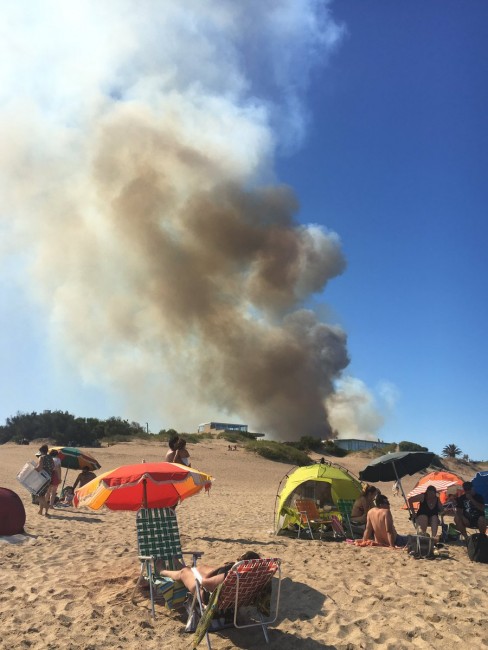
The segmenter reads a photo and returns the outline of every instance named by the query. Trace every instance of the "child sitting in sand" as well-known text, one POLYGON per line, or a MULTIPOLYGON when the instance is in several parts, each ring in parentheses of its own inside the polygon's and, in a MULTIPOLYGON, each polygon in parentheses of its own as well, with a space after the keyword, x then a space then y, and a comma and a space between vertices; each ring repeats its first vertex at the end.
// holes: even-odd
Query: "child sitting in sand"
POLYGON ((69 507, 73 505, 74 494, 74 490, 72 486, 66 486, 63 491, 61 499, 56 503, 56 507, 69 507))

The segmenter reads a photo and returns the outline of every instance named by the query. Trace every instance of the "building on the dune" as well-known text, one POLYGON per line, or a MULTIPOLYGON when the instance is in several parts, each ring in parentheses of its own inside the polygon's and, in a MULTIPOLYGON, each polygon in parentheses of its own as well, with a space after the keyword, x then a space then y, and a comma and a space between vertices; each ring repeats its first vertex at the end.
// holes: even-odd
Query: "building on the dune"
POLYGON ((373 441, 374 440, 354 439, 335 439, 332 441, 336 446, 348 451, 358 451, 365 450, 373 448, 379 448, 383 447, 388 444, 384 442, 379 440, 373 441))
POLYGON ((241 433, 248 433, 248 424, 239 424, 219 422, 206 422, 208 423, 203 423, 198 426, 198 433, 209 433, 227 431, 231 431, 241 433))

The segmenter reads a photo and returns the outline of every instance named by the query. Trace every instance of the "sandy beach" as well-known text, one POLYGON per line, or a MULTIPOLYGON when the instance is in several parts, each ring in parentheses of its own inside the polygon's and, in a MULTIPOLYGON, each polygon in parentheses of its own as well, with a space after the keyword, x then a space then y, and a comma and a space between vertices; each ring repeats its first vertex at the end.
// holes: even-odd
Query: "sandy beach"
MULTIPOLYGON (((179 505, 178 516, 184 549, 204 551, 206 564, 219 564, 253 548, 264 556, 281 558, 283 574, 281 603, 278 620, 270 630, 270 649, 382 649, 483 647, 487 638, 488 566, 471 563, 461 543, 449 544, 449 559, 415 560, 402 551, 379 548, 358 548, 345 543, 301 540, 273 535, 273 512, 279 482, 291 467, 255 456, 243 450, 228 451, 226 441, 212 440, 188 446, 193 466, 216 477, 210 495, 199 494, 179 505)), ((136 606, 129 601, 138 573, 134 513, 81 509, 54 510, 49 518, 39 516, 28 491, 17 482, 16 475, 25 462, 33 458, 38 445, 20 446, 8 443, 0 447, 0 486, 12 489, 22 498, 27 516, 24 537, 0 539, 1 584, 0 593, 1 647, 12 649, 62 649, 72 650, 189 648, 191 636, 184 633, 184 617, 157 604, 156 620, 151 619, 149 599, 142 594, 136 606)), ((129 463, 162 460, 166 449, 159 444, 137 442, 90 450, 105 470, 129 463)), ((265 645, 261 629, 227 630, 212 635, 212 646, 217 650, 236 648, 255 648, 265 645)), ((399 533, 414 533, 400 498, 391 498, 392 512, 399 533)), ((356 474, 369 460, 356 456, 336 460, 356 474)), ((416 483, 418 475, 404 479, 406 492, 416 483)), ((380 484, 382 491, 391 496, 391 484, 380 484)), ((71 471, 71 483, 77 474, 71 471)))

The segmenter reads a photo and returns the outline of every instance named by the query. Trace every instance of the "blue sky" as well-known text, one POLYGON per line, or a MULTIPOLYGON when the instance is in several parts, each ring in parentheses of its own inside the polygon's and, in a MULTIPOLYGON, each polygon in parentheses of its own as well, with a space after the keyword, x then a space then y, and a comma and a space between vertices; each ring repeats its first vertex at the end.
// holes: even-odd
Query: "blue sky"
MULTIPOLYGON (((248 75, 258 75, 260 42, 283 53, 265 71, 266 79, 253 79, 252 90, 267 96, 238 117, 229 109, 229 118, 247 133, 241 149, 250 148, 262 162, 273 158, 274 179, 293 188, 300 206, 297 218, 304 224, 318 224, 338 234, 348 266, 317 295, 309 296, 305 304, 346 331, 351 362, 344 375, 356 379, 374 422, 365 432, 387 441, 413 440, 439 453, 444 445, 453 442, 472 458, 488 458, 486 439, 487 417, 483 388, 487 356, 486 336, 487 308, 487 151, 488 8, 484 2, 364 2, 343 0, 331 3, 304 3, 314 15, 329 11, 319 54, 313 36, 306 31, 307 14, 283 2, 293 20, 291 25, 275 12, 260 22, 263 34, 234 37, 234 46, 249 63, 248 75), (283 29, 294 44, 289 51, 283 48, 283 29), (274 73, 275 85, 266 82, 274 73)), ((113 290, 100 291, 99 302, 68 317, 60 297, 70 285, 71 272, 62 253, 66 238, 54 248, 36 249, 42 217, 32 209, 37 197, 18 200, 18 192, 1 206, 10 245, 3 244, 0 289, 2 315, 0 419, 24 410, 63 409, 82 416, 119 416, 149 424, 151 430, 173 426, 194 431, 198 422, 217 418, 218 396, 203 410, 185 420, 187 405, 153 407, 161 387, 153 373, 139 396, 135 396, 145 362, 154 366, 154 348, 120 346, 114 353, 100 324, 92 342, 83 338, 92 327, 91 317, 113 290), (103 340, 107 359, 101 360, 94 349, 95 340, 103 340), (120 359, 129 357, 133 369, 127 374, 120 359), (109 374, 116 366, 117 382, 109 374)), ((20 131, 33 133, 41 161, 45 145, 49 161, 63 160, 62 167, 43 178, 39 195, 47 184, 87 188, 76 170, 86 151, 82 148, 73 168, 64 138, 72 136, 76 152, 77 132, 87 133, 100 88, 106 91, 112 64, 123 58, 116 39, 108 45, 93 26, 94 4, 87 3, 86 15, 76 17, 94 28, 86 37, 99 47, 86 72, 72 55, 77 84, 56 64, 65 41, 48 51, 54 62, 43 79, 27 56, 23 66, 12 59, 12 92, 0 98, 8 109, 25 74, 36 74, 28 102, 39 107, 49 134, 44 142, 33 116, 16 118, 20 131)), ((213 76, 211 64, 193 67, 194 59, 179 73, 229 97, 246 95, 245 71, 236 75, 232 56, 226 61, 221 56, 213 76)), ((155 92, 149 69, 146 84, 127 82, 125 97, 153 105, 155 92)), ((207 3, 222 22, 210 32, 224 50, 227 24, 219 14, 220 1, 207 3)), ((230 164, 255 180, 257 167, 239 152, 230 164)), ((248 415, 231 396, 218 415, 228 412, 242 419, 248 415)), ((68 17, 56 17, 36 31, 45 52, 51 25, 68 17)), ((12 156, 5 164, 7 182, 19 177, 15 161, 28 159, 12 156)), ((151 43, 146 52, 158 51, 158 44, 141 17, 141 36, 151 43)), ((150 58, 141 46, 133 69, 146 70, 150 58)), ((117 68, 117 81, 134 73, 128 65, 117 68)), ((175 22, 183 31, 189 28, 175 8, 175 22)), ((98 293, 96 280, 81 289, 98 293)), ((260 2, 246 6, 259 17, 260 2)), ((123 16, 117 15, 120 33, 126 28, 123 16)), ((23 18, 12 18, 22 35, 23 18)), ((124 92, 112 88, 111 97, 124 97, 124 92)), ((151 18, 156 4, 144 3, 151 18)), ((225 147, 216 137, 211 146, 225 147)), ((11 150, 21 150, 17 139, 11 150)))
POLYGON ((280 176, 295 186, 305 221, 316 218, 340 234, 348 263, 347 271, 328 286, 325 297, 348 333, 348 345, 352 362, 348 370, 372 387, 385 379, 398 388, 398 399, 379 436, 385 440, 411 439, 438 451, 449 442, 456 442, 464 452, 476 458, 487 458, 487 413, 483 388, 488 358, 486 340, 488 261, 485 250, 488 239, 486 171, 488 167, 487 97, 488 89, 488 8, 485 3, 422 3, 346 2, 333 4, 334 17, 346 23, 348 34, 321 79, 316 79, 309 95, 315 120, 306 146, 296 155, 278 165, 280 176))

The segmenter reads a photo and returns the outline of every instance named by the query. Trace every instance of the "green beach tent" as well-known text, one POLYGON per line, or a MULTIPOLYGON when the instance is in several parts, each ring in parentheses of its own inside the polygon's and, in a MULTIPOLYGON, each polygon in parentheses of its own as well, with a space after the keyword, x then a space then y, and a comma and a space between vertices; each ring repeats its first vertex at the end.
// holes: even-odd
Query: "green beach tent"
POLYGON ((277 534, 286 529, 293 521, 293 515, 289 512, 295 496, 302 498, 309 498, 331 506, 337 505, 338 500, 354 500, 361 494, 361 482, 344 468, 339 465, 327 462, 295 468, 282 479, 279 485, 275 508, 275 530, 277 534))

